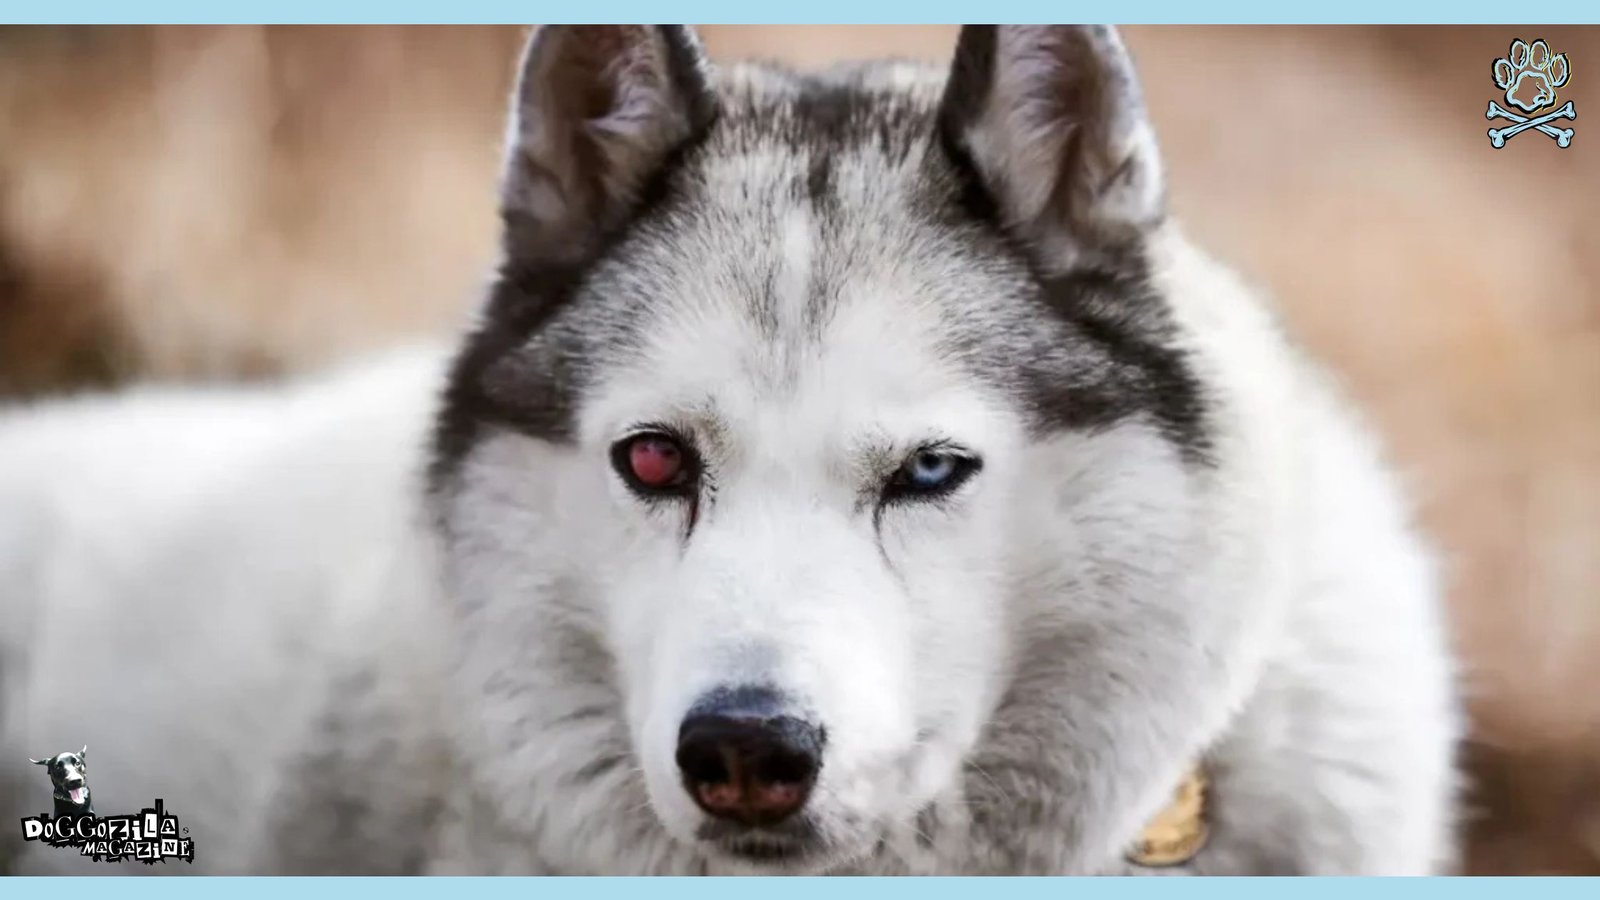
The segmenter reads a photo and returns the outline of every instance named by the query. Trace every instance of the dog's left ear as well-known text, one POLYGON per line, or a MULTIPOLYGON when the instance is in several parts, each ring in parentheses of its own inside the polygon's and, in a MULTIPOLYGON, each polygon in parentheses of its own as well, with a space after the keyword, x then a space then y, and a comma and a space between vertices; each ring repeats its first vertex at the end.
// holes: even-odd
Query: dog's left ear
POLYGON ((1059 270, 1068 270, 1088 256, 1133 244, 1165 217, 1165 177, 1132 62, 1117 32, 1109 26, 1025 25, 969 26, 960 33, 940 115, 940 128, 947 147, 970 161, 1005 225, 1030 246, 1044 264, 1059 270))
POLYGON ((87 745, 84 745, 79 754, 80 761, 86 762, 87 745))

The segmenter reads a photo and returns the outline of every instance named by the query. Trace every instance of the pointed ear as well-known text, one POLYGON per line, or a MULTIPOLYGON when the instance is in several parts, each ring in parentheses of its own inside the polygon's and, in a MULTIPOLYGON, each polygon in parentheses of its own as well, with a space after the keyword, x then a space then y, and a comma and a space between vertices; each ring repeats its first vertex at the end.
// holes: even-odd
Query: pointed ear
POLYGON ((525 49, 511 116, 501 202, 510 256, 542 262, 569 263, 583 258, 605 234, 626 220, 647 181, 676 149, 708 125, 714 111, 708 64, 695 34, 685 26, 607 25, 549 25, 538 28, 525 49))
POLYGON ((1131 60, 1117 32, 1108 26, 965 26, 960 35, 941 111, 941 130, 948 146, 967 157, 1007 225, 1053 267, 1068 270, 1090 253, 1113 251, 1138 239, 1166 215, 1163 169, 1131 60))
POLYGON ((30 758, 30 762, 34 764, 48 766, 50 762, 50 758, 40 759, 36 759, 30 758))
POLYGON ((86 757, 87 747, 85 744, 80 752, 79 756, 82 761, 86 762, 86 757))

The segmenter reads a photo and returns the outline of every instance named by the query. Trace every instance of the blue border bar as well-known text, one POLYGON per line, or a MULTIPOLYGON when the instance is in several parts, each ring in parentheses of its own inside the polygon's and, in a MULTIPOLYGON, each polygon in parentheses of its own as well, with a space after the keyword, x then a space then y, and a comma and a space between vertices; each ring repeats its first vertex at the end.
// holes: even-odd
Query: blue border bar
POLYGON ((55 23, 342 24, 371 23, 416 24, 655 21, 669 9, 673 20, 726 24, 771 24, 809 22, 836 24, 888 24, 922 22, 960 22, 978 18, 989 22, 1112 21, 1123 24, 1525 24, 1530 13, 1547 23, 1600 24, 1600 3, 1595 0, 1549 0, 1531 5, 1495 0, 1328 0, 1316 3, 1269 0, 1218 0, 1208 3, 1169 0, 1104 0, 1084 3, 1065 0, 931 0, 877 4, 837 0, 807 0, 798 4, 747 0, 699 0, 665 4, 641 2, 579 3, 535 3, 506 0, 457 0, 431 3, 420 0, 212 0, 56 0, 27 4, 9 0, 0 6, 0 22, 19 24, 55 23))
POLYGON ((876 898, 897 891, 914 892, 918 900, 970 900, 980 892, 1002 892, 1010 900, 1098 900, 1102 898, 1145 900, 1155 897, 1211 898, 1218 900, 1316 900, 1359 896, 1363 900, 1424 897, 1499 900, 1512 892, 1532 892, 1543 900, 1593 900, 1600 878, 1394 878, 1117 878, 1091 879, 1021 878, 977 879, 949 878, 893 879, 831 878, 323 878, 7 878, 4 887, 17 889, 14 896, 55 898, 79 894, 119 900, 175 900, 216 897, 247 898, 292 894, 299 900, 320 897, 340 897, 369 891, 388 900, 458 895, 509 900, 606 900, 635 892, 664 900, 817 900, 820 891, 832 900, 876 898))

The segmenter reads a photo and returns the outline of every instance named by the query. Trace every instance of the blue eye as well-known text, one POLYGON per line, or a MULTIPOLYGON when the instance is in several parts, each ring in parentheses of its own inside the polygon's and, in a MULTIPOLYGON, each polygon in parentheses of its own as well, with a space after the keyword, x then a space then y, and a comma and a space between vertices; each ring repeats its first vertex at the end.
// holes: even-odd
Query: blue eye
POLYGON ((900 497, 935 496, 947 493, 955 489, 980 468, 980 460, 948 449, 930 448, 917 451, 897 470, 887 486, 886 496, 890 498, 900 497))
POLYGON ((928 451, 917 454, 908 464, 908 477, 913 484, 924 489, 936 488, 948 481, 957 471, 957 462, 955 457, 949 454, 928 451))

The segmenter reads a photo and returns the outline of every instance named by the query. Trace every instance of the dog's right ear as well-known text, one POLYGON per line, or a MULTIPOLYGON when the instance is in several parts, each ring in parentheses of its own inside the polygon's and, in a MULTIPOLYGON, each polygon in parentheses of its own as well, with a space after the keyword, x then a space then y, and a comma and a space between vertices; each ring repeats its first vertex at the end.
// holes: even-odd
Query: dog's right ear
POLYGON ((30 762, 34 764, 46 766, 50 765, 50 758, 40 759, 34 759, 30 758, 30 762))
POLYGON ((511 119, 501 205, 506 228, 507 254, 515 260, 566 265, 584 259, 604 236, 625 221, 639 199, 640 191, 672 152, 707 126, 715 112, 708 64, 695 34, 686 26, 607 25, 544 25, 535 32, 524 51, 511 119))

